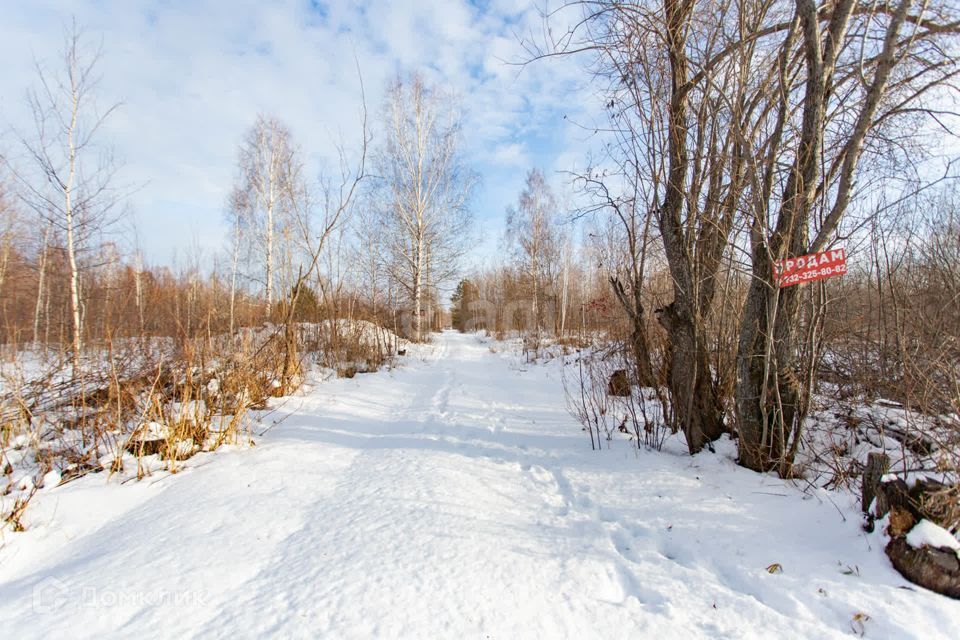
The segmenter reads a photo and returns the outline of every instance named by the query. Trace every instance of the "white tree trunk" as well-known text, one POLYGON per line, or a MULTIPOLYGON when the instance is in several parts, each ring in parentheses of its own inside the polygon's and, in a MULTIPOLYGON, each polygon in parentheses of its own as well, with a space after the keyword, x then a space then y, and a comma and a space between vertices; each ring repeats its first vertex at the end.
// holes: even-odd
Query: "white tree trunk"
MULTIPOLYGON (((235 313, 236 285, 237 281, 240 243, 239 236, 239 232, 237 232, 235 239, 233 251, 229 303, 229 330, 231 337, 234 333, 235 327, 235 313)), ((239 221, 236 226, 239 230, 239 221)))
POLYGON ((425 283, 425 289, 427 294, 426 307, 426 316, 427 324, 426 329, 427 335, 433 331, 433 301, 431 275, 431 262, 430 245, 428 242, 425 257, 425 268, 426 272, 425 283))
POLYGON ((413 275, 414 303, 414 320, 415 338, 418 343, 422 340, 422 275, 423 262, 422 239, 418 239, 416 263, 413 275))
POLYGON ((565 332, 567 309, 569 294, 570 251, 569 242, 565 248, 565 253, 563 259, 563 267, 561 283, 560 317, 559 330, 560 337, 564 336, 565 332))
POLYGON ((269 318, 272 310, 273 296, 274 260, 273 252, 274 246, 274 225, 273 221, 274 203, 272 176, 271 175, 270 196, 267 207, 266 234, 266 290, 267 302, 266 313, 269 318))
POLYGON ((135 272, 134 277, 136 304, 138 313, 139 333, 141 337, 144 335, 145 326, 144 311, 143 286, 142 270, 143 272, 142 258, 138 252, 135 267, 135 272))
POLYGON ((80 356, 82 347, 81 334, 81 320, 79 282, 79 271, 76 256, 75 237, 75 219, 72 199, 74 182, 76 170, 76 151, 74 137, 76 130, 79 106, 79 98, 76 86, 76 68, 70 68, 70 77, 73 85, 71 119, 68 131, 68 175, 64 190, 64 211, 68 262, 70 271, 70 294, 72 325, 72 355, 74 374, 78 373, 80 365, 80 356))

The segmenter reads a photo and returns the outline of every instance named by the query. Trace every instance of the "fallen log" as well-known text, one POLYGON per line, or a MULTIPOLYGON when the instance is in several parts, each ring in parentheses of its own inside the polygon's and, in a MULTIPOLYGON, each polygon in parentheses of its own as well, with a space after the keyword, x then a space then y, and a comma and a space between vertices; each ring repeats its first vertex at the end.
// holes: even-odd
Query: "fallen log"
POLYGON ((960 599, 960 559, 953 549, 924 546, 920 548, 913 548, 904 536, 892 538, 885 550, 893 565, 901 575, 913 583, 951 598, 960 599))
POLYGON ((960 599, 960 560, 955 549, 925 545, 914 547, 908 541, 909 533, 924 520, 937 521, 937 514, 930 509, 930 495, 945 490, 947 486, 937 481, 926 479, 917 481, 911 486, 898 477, 884 482, 874 481, 876 475, 888 462, 883 454, 870 454, 864 480, 862 501, 867 510, 868 529, 872 531, 873 519, 889 515, 886 533, 891 538, 884 550, 896 570, 905 578, 915 584, 949 597, 960 599))

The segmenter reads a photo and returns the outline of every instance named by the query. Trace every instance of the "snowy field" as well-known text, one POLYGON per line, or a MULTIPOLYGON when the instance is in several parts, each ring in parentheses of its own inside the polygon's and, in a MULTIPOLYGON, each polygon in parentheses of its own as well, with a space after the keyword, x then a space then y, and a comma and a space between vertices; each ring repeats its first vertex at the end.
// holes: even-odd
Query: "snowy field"
POLYGON ((680 442, 668 442, 663 453, 638 452, 624 439, 597 453, 565 408, 559 362, 525 366, 516 355, 495 351, 477 336, 445 333, 391 370, 317 384, 268 413, 255 446, 196 456, 176 476, 163 473, 123 485, 99 473, 38 494, 27 513, 28 532, 5 535, 0 550, 0 638, 92 637, 485 638, 958 638, 960 603, 910 585, 888 564, 882 535, 862 532, 855 496, 810 489, 736 467, 731 442, 691 459, 680 442))

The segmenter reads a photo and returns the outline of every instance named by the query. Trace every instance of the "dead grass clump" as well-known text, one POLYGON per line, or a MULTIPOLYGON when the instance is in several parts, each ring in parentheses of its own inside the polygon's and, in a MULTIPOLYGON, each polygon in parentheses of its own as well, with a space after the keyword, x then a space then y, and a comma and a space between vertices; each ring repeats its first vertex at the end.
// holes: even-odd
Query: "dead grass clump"
POLYGON ((269 398, 291 394, 301 384, 310 359, 346 377, 377 369, 392 360, 400 344, 394 335, 370 323, 300 324, 294 333, 284 326, 265 325, 257 329, 243 329, 235 335, 204 336, 164 342, 165 348, 156 348, 156 341, 145 338, 142 350, 124 340, 117 348, 108 341, 95 356, 92 349, 82 370, 74 373, 63 366, 45 372, 42 377, 5 384, 6 393, 0 396, 0 463, 8 480, 6 500, 0 506, 0 519, 15 528, 23 526, 21 517, 46 471, 54 468, 65 483, 98 471, 139 479, 161 469, 176 474, 192 456, 228 445, 252 442, 249 430, 251 412, 267 408, 269 398), (27 476, 35 481, 20 488, 13 482, 27 476), (296 344, 288 344, 292 334, 296 344))

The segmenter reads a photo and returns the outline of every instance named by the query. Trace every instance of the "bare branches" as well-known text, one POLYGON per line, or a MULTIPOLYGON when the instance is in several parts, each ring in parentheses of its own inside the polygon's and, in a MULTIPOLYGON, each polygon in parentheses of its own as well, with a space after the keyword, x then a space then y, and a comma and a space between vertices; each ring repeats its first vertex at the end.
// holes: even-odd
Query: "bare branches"
MULTIPOLYGON (((720 367, 699 353, 714 339, 705 331, 726 256, 741 251, 749 238, 750 288, 740 326, 737 409, 744 464, 764 469, 774 458, 782 472, 789 473, 790 444, 804 416, 812 349, 806 343, 817 333, 804 323, 816 321, 800 304, 796 290, 778 291, 771 274, 774 261, 822 249, 849 230, 847 212, 860 193, 884 189, 879 169, 885 155, 912 160, 924 116, 937 126, 950 128, 939 114, 949 111, 956 77, 959 16, 946 2, 905 0, 886 2, 795 0, 620 2, 616 0, 591 0, 564 4, 563 11, 580 13, 562 37, 528 49, 532 58, 587 52, 608 111, 614 141, 607 147, 618 173, 582 183, 598 196, 598 205, 622 221, 632 190, 632 208, 652 212, 673 285, 673 301, 659 310, 659 318, 670 339, 672 408, 692 437, 688 424, 714 419, 717 404, 696 405, 691 398, 709 396, 714 387, 697 379, 720 367), (627 196, 610 195, 610 183, 615 180, 627 196), (763 444, 748 452, 753 432, 763 444), (766 462, 751 457, 766 446, 766 462), (742 241, 735 233, 741 227, 750 233, 742 241)), ((612 291, 630 315, 628 289, 615 277, 612 291)))
POLYGON ((456 271, 456 263, 468 246, 470 216, 467 203, 477 180, 461 158, 461 124, 455 103, 437 88, 428 86, 418 75, 405 80, 398 79, 390 86, 384 112, 387 134, 377 157, 379 184, 383 197, 378 204, 392 256, 390 271, 399 285, 409 293, 413 317, 413 336, 422 340, 424 307, 430 308, 431 288, 449 278, 456 271))
POLYGON ((101 56, 101 47, 90 45, 75 21, 66 34, 60 67, 50 74, 39 62, 35 63, 38 86, 28 96, 35 129, 33 137, 19 136, 33 171, 29 173, 10 167, 19 184, 23 200, 41 219, 64 235, 69 270, 72 325, 72 346, 75 374, 79 368, 82 347, 81 272, 85 267, 81 257, 96 236, 103 233, 111 223, 119 200, 112 187, 115 171, 110 152, 98 152, 95 143, 97 134, 106 120, 120 105, 115 104, 100 113, 95 102, 99 79, 96 72, 101 56))

